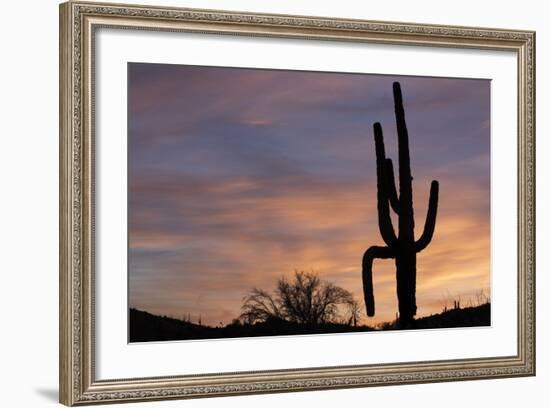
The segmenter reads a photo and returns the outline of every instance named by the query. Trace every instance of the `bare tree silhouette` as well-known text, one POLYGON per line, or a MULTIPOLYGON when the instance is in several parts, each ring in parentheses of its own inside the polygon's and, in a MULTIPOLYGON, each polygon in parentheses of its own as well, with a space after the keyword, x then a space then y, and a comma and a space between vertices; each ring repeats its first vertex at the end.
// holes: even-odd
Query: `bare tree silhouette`
POLYGON ((266 321, 270 319, 280 319, 295 323, 313 326, 326 323, 343 323, 356 325, 360 317, 359 305, 350 292, 329 282, 320 279, 317 274, 299 271, 295 271, 294 277, 291 281, 284 277, 278 279, 274 294, 254 287, 243 300, 240 317, 249 324, 266 321))
POLYGON ((284 319, 280 301, 276 299, 268 292, 254 287, 247 296, 243 299, 244 301, 241 310, 242 312, 240 316, 245 322, 252 324, 258 322, 266 321, 272 319, 284 319))
POLYGON ((401 89, 399 82, 394 82, 393 91, 398 138, 399 180, 399 196, 397 192, 392 161, 386 157, 381 123, 374 123, 374 134, 376 154, 377 178, 377 195, 378 221, 380 233, 387 246, 371 246, 364 254, 362 264, 362 276, 365 302, 368 316, 375 316, 375 305, 372 278, 372 265, 374 259, 395 259, 399 316, 399 327, 408 327, 413 323, 417 308, 416 303, 416 254, 426 248, 431 241, 435 227, 438 203, 439 181, 432 181, 431 186, 428 211, 423 232, 419 239, 415 241, 414 230, 414 218, 412 188, 408 134, 405 119, 401 89), (395 232, 390 214, 390 206, 398 217, 398 234, 395 232))
POLYGON ((357 327, 361 314, 362 306, 357 300, 353 299, 349 302, 348 301, 347 308, 349 317, 347 322, 346 323, 350 326, 357 327))

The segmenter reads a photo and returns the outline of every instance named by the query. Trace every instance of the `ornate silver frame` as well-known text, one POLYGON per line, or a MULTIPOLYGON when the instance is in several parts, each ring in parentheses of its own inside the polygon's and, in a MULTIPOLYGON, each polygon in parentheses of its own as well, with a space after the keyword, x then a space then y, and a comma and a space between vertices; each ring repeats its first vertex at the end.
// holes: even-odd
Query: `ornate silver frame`
POLYGON ((60 5, 60 347, 60 402, 67 405, 292 391, 521 376, 535 375, 535 32, 526 31, 321 18, 127 5, 69 2, 60 5), (517 55, 518 67, 518 286, 518 347, 516 355, 486 358, 288 370, 167 377, 97 380, 94 374, 94 331, 93 172, 93 50, 95 29, 106 26, 122 28, 312 39, 422 45, 514 51, 517 55))

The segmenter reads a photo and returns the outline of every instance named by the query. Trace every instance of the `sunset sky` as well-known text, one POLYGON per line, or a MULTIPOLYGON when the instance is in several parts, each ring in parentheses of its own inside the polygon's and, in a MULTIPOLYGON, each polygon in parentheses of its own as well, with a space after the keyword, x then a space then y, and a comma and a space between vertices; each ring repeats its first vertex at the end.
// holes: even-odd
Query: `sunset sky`
MULTIPOLYGON (((228 323, 239 315, 243 297, 253 287, 272 290, 280 276, 291 276, 295 270, 316 271, 321 277, 347 289, 362 301, 361 257, 370 245, 383 245, 377 222, 373 122, 380 121, 385 132, 386 152, 397 167, 396 136, 391 82, 401 82, 409 131, 416 229, 417 238, 423 231, 430 183, 434 178, 440 182, 439 210, 434 237, 430 245, 418 256, 417 294, 418 316, 438 312, 458 298, 464 306, 481 290, 490 293, 490 80, 406 77, 130 63, 128 67, 129 257, 129 305, 153 313, 179 317, 191 314, 192 320, 212 325, 228 323)), ((370 325, 394 319, 397 308, 394 260, 376 260, 373 268, 376 317, 361 320, 370 325)))

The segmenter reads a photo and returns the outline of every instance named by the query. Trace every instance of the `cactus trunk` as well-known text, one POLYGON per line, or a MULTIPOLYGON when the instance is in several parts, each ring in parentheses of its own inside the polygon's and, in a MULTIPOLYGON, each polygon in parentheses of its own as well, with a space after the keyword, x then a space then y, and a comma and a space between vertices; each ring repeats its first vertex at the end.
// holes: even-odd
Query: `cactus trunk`
POLYGON ((400 84, 396 81, 393 85, 393 91, 398 138, 399 182, 399 196, 397 193, 392 161, 385 156, 385 151, 382 128, 379 123, 374 123, 374 134, 376 155, 377 179, 377 203, 379 231, 387 247, 372 246, 366 251, 363 258, 363 285, 365 301, 368 316, 373 316, 375 312, 375 305, 372 281, 372 266, 374 259, 395 259, 398 304, 399 314, 399 323, 401 327, 408 327, 413 324, 417 309, 416 302, 416 254, 426 248, 433 236, 437 212, 439 187, 438 182, 434 180, 431 185, 428 211, 422 236, 415 242, 412 184, 408 133, 406 124, 400 84), (398 215, 398 234, 395 233, 390 214, 390 208, 398 215))
POLYGON ((416 301, 416 252, 413 247, 411 248, 403 248, 395 252, 397 253, 395 258, 396 270, 397 292, 399 315, 399 320, 402 325, 408 326, 413 320, 417 310, 416 301))

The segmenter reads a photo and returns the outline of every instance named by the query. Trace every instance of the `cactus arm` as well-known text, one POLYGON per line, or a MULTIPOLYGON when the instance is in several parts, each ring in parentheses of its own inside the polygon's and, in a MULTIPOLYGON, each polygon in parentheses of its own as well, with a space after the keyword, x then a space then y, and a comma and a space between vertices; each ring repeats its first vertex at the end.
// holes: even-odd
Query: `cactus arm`
POLYGON ((437 211, 438 205, 439 185, 438 181, 434 180, 431 184, 430 192, 428 209, 425 223, 424 230, 420 238, 416 241, 415 246, 417 252, 419 252, 426 248, 431 241, 433 236, 434 231, 436 222, 437 211))
POLYGON ((374 316, 375 312, 375 304, 373 291, 372 268, 374 259, 387 259, 392 258, 396 255, 394 251, 391 247, 372 246, 363 254, 362 267, 362 273, 363 289, 367 315, 370 317, 374 316))
POLYGON ((384 177, 386 181, 387 191, 389 201, 392 208, 396 214, 399 214, 399 201, 396 186, 394 173, 392 160, 386 157, 385 164, 385 169, 384 177))
POLYGON ((382 129, 382 128, 379 122, 374 124, 374 132, 377 170, 377 195, 378 221, 380 233, 385 243, 389 246, 393 245, 397 239, 392 223, 389 208, 389 202, 386 190, 387 190, 387 184, 385 181, 384 173, 385 159, 386 161, 382 129))

